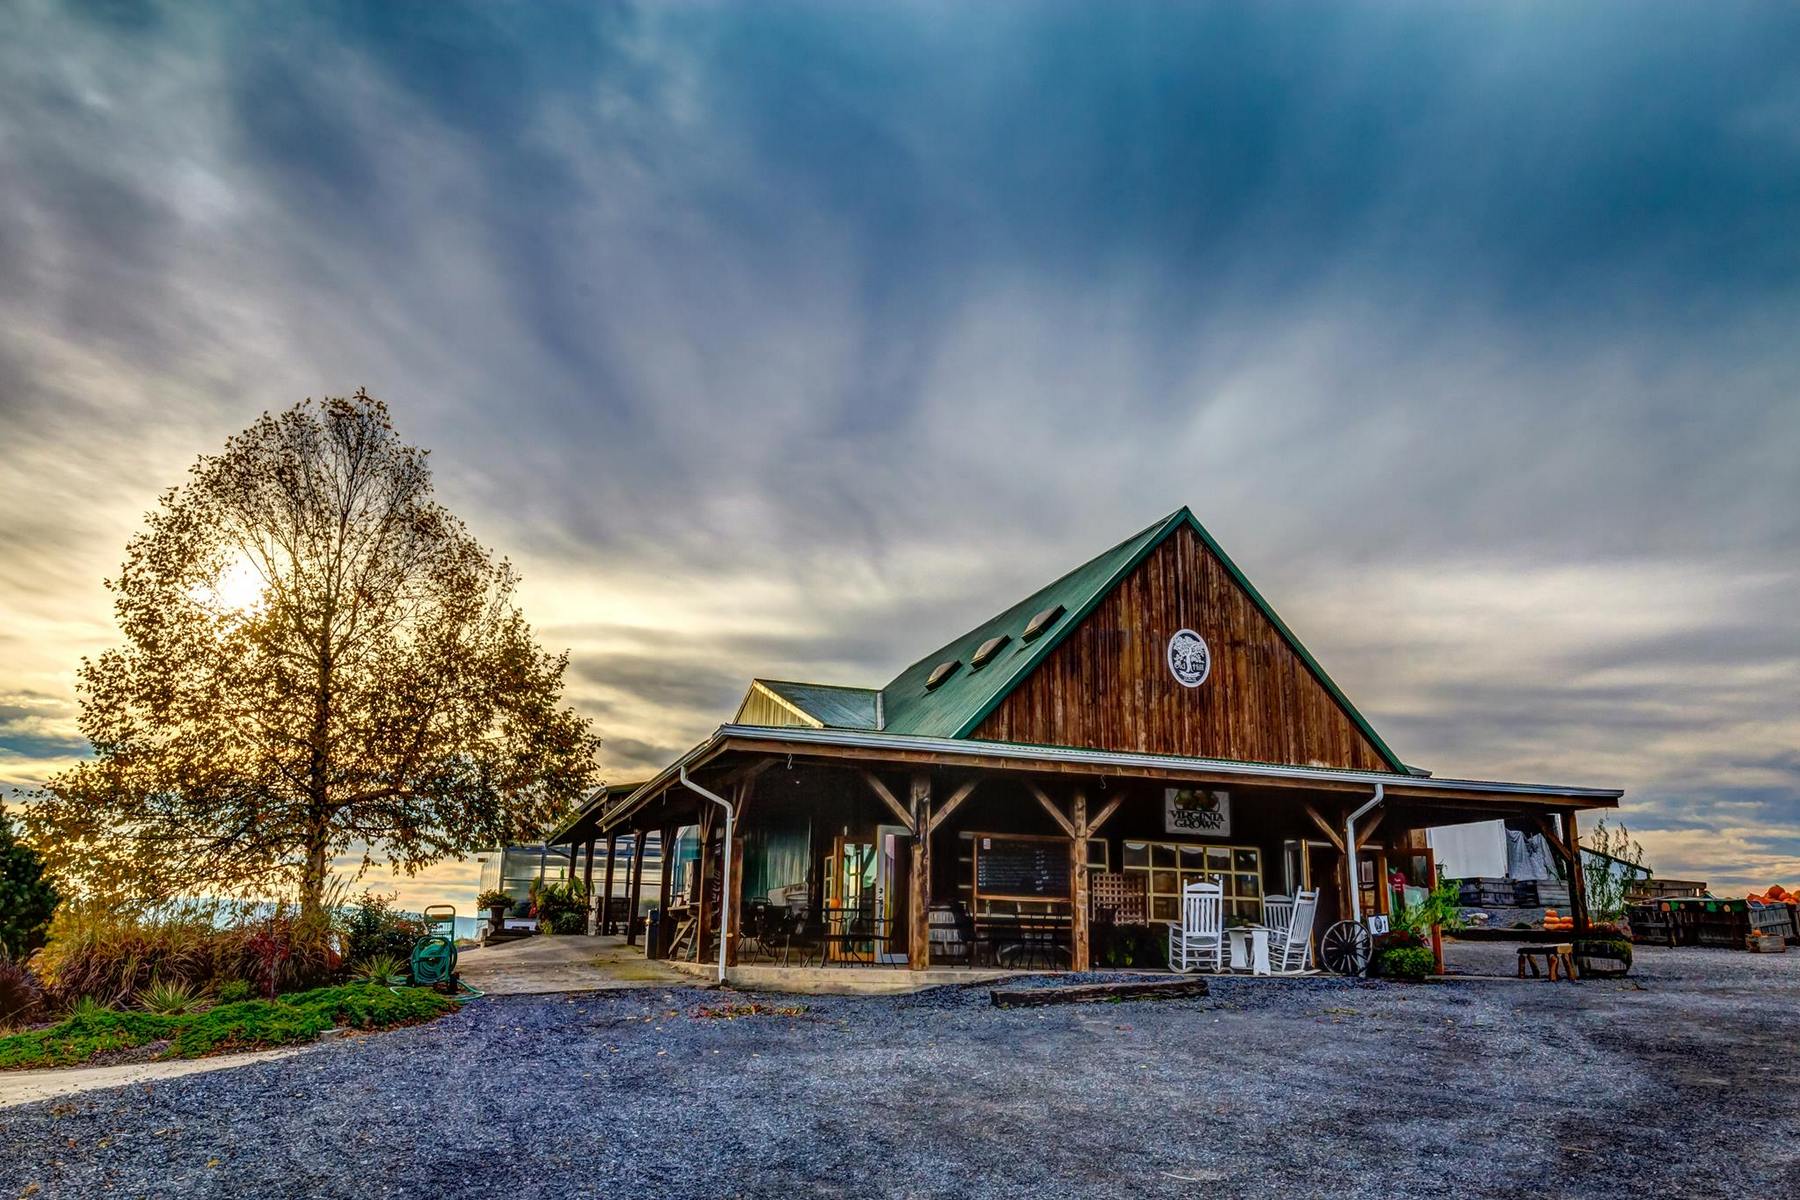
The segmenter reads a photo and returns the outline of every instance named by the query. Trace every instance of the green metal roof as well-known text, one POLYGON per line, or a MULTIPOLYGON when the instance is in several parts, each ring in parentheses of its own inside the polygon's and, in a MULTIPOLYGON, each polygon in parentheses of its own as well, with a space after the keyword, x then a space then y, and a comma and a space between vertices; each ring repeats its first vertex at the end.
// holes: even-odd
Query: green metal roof
POLYGON ((967 738, 998 705, 1094 608, 1162 542, 1180 528, 1191 528, 1394 771, 1408 773, 1407 769, 1192 513, 1185 506, 1101 554, 907 667, 880 691, 770 680, 755 681, 825 726, 924 737, 967 738), (1022 634, 1034 614, 1060 605, 1065 611, 1040 635, 1027 642, 1022 634), (970 665, 975 651, 989 639, 1005 635, 1011 639, 981 668, 970 665), (926 683, 938 666, 952 660, 961 664, 933 688, 926 683))
POLYGON ((874 689, 763 679, 755 681, 790 704, 811 716, 827 727, 867 730, 880 729, 880 694, 874 689))
POLYGON ((982 719, 1114 585, 1173 528, 1171 516, 1139 532, 906 668, 883 689, 886 732, 926 736, 967 737, 982 719), (1026 643, 1020 636, 1034 613, 1061 604, 1066 612, 1041 635, 1026 643), (975 650, 989 639, 1007 633, 1014 639, 983 667, 974 670, 968 665, 975 650), (954 659, 963 665, 934 689, 924 685, 936 665, 954 659))

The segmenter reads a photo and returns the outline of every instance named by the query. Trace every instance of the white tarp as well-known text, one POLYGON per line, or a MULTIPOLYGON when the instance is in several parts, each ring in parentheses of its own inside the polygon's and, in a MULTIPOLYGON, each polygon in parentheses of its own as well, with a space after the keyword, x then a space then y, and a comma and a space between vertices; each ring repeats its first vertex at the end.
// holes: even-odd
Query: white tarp
POLYGON ((1495 820, 1468 824, 1427 829, 1428 844, 1432 850, 1441 875, 1455 879, 1482 877, 1502 877, 1508 874, 1508 842, 1507 831, 1502 821, 1495 820))

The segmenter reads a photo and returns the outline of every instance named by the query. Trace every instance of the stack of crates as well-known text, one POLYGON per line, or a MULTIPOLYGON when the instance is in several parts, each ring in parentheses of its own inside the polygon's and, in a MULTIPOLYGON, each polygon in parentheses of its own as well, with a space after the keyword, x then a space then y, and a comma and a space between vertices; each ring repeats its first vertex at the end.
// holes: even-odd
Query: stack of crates
POLYGON ((1472 877, 1461 880, 1459 902, 1464 907, 1476 908, 1517 907, 1518 903, 1515 880, 1504 877, 1472 877))

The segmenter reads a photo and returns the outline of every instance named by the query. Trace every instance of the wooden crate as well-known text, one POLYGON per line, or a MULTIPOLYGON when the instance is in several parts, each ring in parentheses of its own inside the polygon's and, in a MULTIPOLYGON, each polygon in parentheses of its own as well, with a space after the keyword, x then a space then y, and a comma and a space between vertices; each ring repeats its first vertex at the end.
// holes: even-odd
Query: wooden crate
POLYGON ((1507 877, 1472 877, 1461 881, 1460 887, 1459 902, 1462 906, 1483 908, 1500 907, 1518 907, 1516 882, 1507 877))
POLYGON ((1784 904, 1763 906, 1751 905, 1748 910, 1750 929, 1752 933, 1767 934, 1781 938, 1784 942, 1796 934, 1793 910, 1791 906, 1784 904))
POLYGON ((1519 904, 1524 907, 1556 908, 1560 911, 1566 911, 1571 903, 1568 885, 1548 880, 1520 880, 1518 886, 1519 904))

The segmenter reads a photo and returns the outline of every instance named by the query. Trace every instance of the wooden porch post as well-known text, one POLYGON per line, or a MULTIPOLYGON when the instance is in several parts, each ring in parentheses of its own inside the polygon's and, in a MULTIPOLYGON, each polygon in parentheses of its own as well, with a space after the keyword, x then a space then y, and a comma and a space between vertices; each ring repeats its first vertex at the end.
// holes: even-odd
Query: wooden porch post
POLYGON ((697 894, 694 899, 694 910, 696 914, 694 945, 696 962, 706 957, 705 950, 709 932, 714 928, 716 913, 712 900, 712 882, 719 869, 712 847, 712 837, 716 822, 717 807, 707 802, 701 810, 698 827, 698 854, 696 874, 697 894))
POLYGON ((673 858, 678 828, 664 827, 659 832, 659 845, 662 864, 658 893, 658 908, 662 918, 659 924, 658 940, 650 955, 659 959, 667 956, 667 950, 673 933, 667 916, 673 893, 673 858))
POLYGON ((612 932, 611 915, 611 904, 614 882, 614 863, 616 855, 617 836, 616 831, 609 831, 607 835, 607 857, 603 879, 603 888, 604 894, 601 899, 600 933, 607 936, 612 932))
POLYGON ((1562 812, 1563 835, 1568 854, 1570 886, 1570 900, 1576 936, 1586 936, 1590 931, 1590 916, 1583 864, 1581 858, 1581 849, 1576 810, 1569 809, 1562 812))
POLYGON ((632 867, 632 875, 625 918, 626 926, 626 945, 637 945, 637 928, 636 915, 638 910, 642 883, 642 867, 647 836, 647 831, 640 829, 635 832, 634 851, 632 867))
POLYGON ((728 966, 736 966, 738 959, 738 947, 744 903, 743 882, 745 816, 753 793, 755 775, 736 784, 731 798, 733 805, 733 838, 725 871, 724 886, 729 892, 730 898, 728 927, 722 934, 726 939, 726 960, 728 966))
POLYGON ((1089 904, 1089 878, 1087 868, 1086 842, 1089 831, 1085 791, 1078 789, 1074 792, 1071 804, 1071 823, 1075 829, 1070 841, 1071 912, 1070 943, 1070 966, 1073 971, 1089 970, 1090 956, 1089 904))
POLYGON ((596 934, 598 919, 595 914, 595 898, 593 888, 593 874, 596 838, 590 837, 586 844, 583 879, 584 892, 587 897, 589 906, 589 918, 587 924, 587 932, 590 936, 596 934))
POLYGON ((913 833, 913 855, 908 896, 908 967, 919 972, 930 968, 929 914, 931 899, 931 857, 930 853, 931 805, 930 774, 921 770, 912 775, 910 793, 910 814, 913 833))

